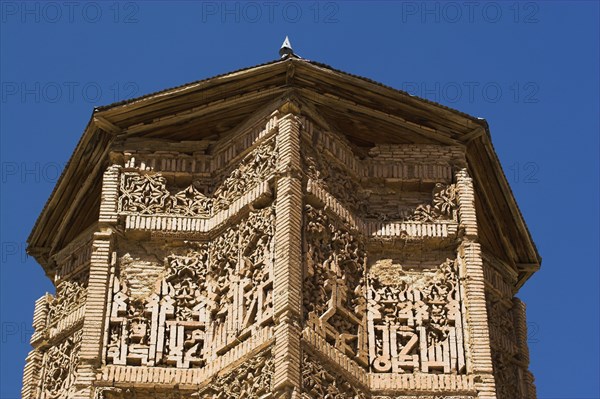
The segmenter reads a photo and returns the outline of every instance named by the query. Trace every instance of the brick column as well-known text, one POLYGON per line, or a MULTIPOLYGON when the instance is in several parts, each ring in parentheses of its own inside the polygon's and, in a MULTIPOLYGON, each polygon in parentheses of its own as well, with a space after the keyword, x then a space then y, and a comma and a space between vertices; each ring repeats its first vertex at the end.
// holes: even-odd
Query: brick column
POLYGON ((483 265, 480 245, 477 241, 478 235, 473 184, 465 168, 456 172, 456 182, 458 190, 458 213, 460 226, 464 233, 457 251, 460 264, 460 275, 463 280, 464 292, 465 317, 466 321, 465 331, 467 373, 478 376, 475 385, 479 393, 478 398, 492 399, 496 398, 490 343, 488 320, 485 296, 485 287, 483 265))
POLYGON ((297 109, 292 103, 287 103, 280 110, 284 116, 279 121, 277 144, 279 155, 279 162, 277 166, 276 195, 275 257, 274 272, 274 299, 275 345, 274 352, 275 370, 271 386, 277 397, 289 397, 294 390, 298 391, 301 383, 300 372, 300 344, 301 330, 300 326, 302 298, 302 263, 301 259, 302 193, 300 174, 300 127, 296 117, 297 109))
POLYGON ((110 166, 104 174, 102 189, 102 200, 100 206, 100 231, 94 233, 92 244, 92 251, 89 278, 82 338, 80 353, 80 363, 77 370, 76 391, 75 399, 89 399, 91 394, 91 387, 95 379, 96 368, 101 367, 103 334, 110 267, 113 259, 112 253, 113 235, 112 229, 106 225, 112 222, 116 222, 116 204, 118 185, 118 167, 110 166))
POLYGON ((111 165, 105 172, 103 178, 101 202, 100 208, 99 219, 100 223, 117 223, 117 207, 120 171, 121 167, 118 165, 111 165))
POLYGON ((516 332, 516 338, 520 361, 521 393, 524 399, 534 399, 537 397, 533 374, 529 370, 529 366, 530 358, 527 337, 528 337, 526 317, 526 306, 519 298, 513 297, 513 316, 516 332))
POLYGON ((30 342, 33 348, 29 353, 26 359, 23 376, 23 383, 21 393, 23 399, 31 399, 39 397, 39 383, 42 377, 43 355, 43 346, 47 344, 47 325, 49 294, 45 295, 36 300, 34 310, 32 325, 34 329, 30 342))

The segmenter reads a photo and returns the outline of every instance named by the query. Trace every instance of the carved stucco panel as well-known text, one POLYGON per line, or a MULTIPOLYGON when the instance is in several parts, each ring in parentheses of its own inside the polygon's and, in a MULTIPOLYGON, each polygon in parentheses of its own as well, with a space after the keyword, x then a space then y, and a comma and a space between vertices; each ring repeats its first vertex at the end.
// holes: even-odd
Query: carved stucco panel
POLYGON ((365 270, 366 254, 362 239, 326 214, 324 210, 307 205, 305 211, 305 227, 304 292, 303 304, 305 323, 328 342, 343 353, 366 367, 368 362, 366 326, 367 317, 366 312, 365 270))
POLYGON ((41 399, 59 399, 71 397, 74 392, 74 384, 76 377, 76 372, 79 361, 79 354, 81 343, 82 330, 77 330, 74 334, 48 348, 43 357, 41 387, 41 399))
POLYGON ((463 323, 461 313, 461 291, 456 260, 447 259, 434 270, 422 271, 404 271, 401 265, 392 263, 391 260, 377 262, 370 268, 368 276, 368 303, 369 355, 372 372, 392 372, 396 373, 417 372, 426 372, 461 373, 465 371, 465 360, 463 338, 463 323))
POLYGON ((122 254, 113 275, 108 306, 110 313, 106 329, 105 359, 108 364, 123 365, 162 366, 184 368, 204 367, 208 361, 212 360, 265 326, 272 324, 272 266, 273 262, 274 208, 268 207, 251 213, 236 226, 229 227, 216 239, 205 242, 184 242, 178 246, 156 248, 152 245, 127 246, 129 250, 122 254))
POLYGON ((339 399, 366 399, 370 396, 361 389, 355 386, 352 381, 344 377, 338 373, 327 368, 322 361, 305 351, 302 360, 302 393, 301 397, 304 399, 318 399, 322 398, 339 399))
POLYGON ((208 218, 220 211, 228 208, 232 202, 239 198, 259 183, 265 181, 274 171, 278 158, 278 154, 274 138, 270 139, 258 146, 244 157, 229 171, 225 175, 214 179, 219 182, 210 187, 206 187, 204 180, 194 180, 187 186, 181 187, 176 184, 175 179, 157 172, 136 170, 128 170, 122 173, 120 179, 117 211, 122 214, 161 215, 166 214, 208 218))

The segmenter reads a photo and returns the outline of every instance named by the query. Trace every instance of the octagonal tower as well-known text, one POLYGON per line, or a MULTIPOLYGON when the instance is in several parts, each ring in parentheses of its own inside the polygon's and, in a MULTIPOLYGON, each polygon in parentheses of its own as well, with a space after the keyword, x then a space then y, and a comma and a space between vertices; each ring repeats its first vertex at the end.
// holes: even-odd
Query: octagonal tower
POLYGON ((514 296, 541 262, 494 151, 486 121, 321 64, 301 59, 290 53, 279 60, 97 109, 29 238, 29 250, 56 285, 56 295, 46 294, 35 303, 33 346, 25 368, 22 395, 28 399, 88 398, 466 398, 534 399, 535 389, 529 367, 524 304, 514 296))

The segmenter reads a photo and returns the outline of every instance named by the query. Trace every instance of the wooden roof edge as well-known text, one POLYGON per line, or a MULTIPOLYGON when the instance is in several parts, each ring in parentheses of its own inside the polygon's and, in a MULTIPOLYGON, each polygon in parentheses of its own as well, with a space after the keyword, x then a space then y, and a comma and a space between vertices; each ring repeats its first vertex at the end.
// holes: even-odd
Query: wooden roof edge
POLYGON ((410 94, 410 93, 387 85, 369 78, 343 71, 322 63, 315 61, 296 59, 291 59, 290 62, 300 63, 300 65, 306 65, 335 74, 340 77, 348 81, 353 80, 370 85, 378 91, 388 94, 396 99, 401 99, 413 106, 419 106, 425 110, 435 109, 442 114, 451 115, 461 118, 477 126, 485 127, 487 124, 484 119, 477 117, 428 99, 410 94))
POLYGON ((163 101, 185 95, 192 92, 205 89, 214 85, 222 84, 235 79, 243 79, 254 73, 259 73, 268 68, 275 68, 279 65, 283 65, 287 60, 275 60, 266 63, 244 68, 203 79, 187 83, 130 99, 117 102, 98 107, 97 112, 101 115, 110 115, 134 106, 144 106, 152 104, 156 102, 163 101))
POLYGON ((48 270, 51 262, 50 255, 50 247, 35 247, 29 244, 26 249, 26 253, 33 258, 41 265, 44 270, 48 270))
POLYGON ((27 242, 32 254, 40 263, 44 262, 42 253, 38 249, 47 247, 41 242, 43 229, 55 208, 51 207, 52 200, 60 193, 64 192, 70 183, 68 178, 76 161, 78 165, 84 164, 89 154, 85 154, 86 147, 96 135, 107 133, 111 135, 119 134, 123 129, 110 121, 111 110, 118 108, 135 106, 147 101, 161 100, 169 96, 177 96, 187 91, 218 83, 228 79, 242 78, 258 68, 271 68, 275 65, 291 65, 285 63, 302 63, 318 70, 327 69, 346 79, 358 79, 371 85, 379 91, 383 90, 398 99, 402 98, 414 104, 421 104, 429 110, 439 110, 442 114, 451 113, 474 123, 475 127, 461 137, 461 141, 474 142, 481 140, 485 149, 486 155, 492 165, 500 183, 500 190, 511 211, 518 230, 526 241, 532 258, 523 259, 523 263, 535 262, 539 265, 541 260, 531 236, 516 202, 491 141, 491 137, 488 124, 484 119, 477 118, 434 102, 416 97, 404 92, 365 78, 334 69, 324 64, 306 60, 289 59, 284 61, 278 60, 228 73, 152 94, 123 102, 111 104, 95 109, 77 145, 33 227, 27 242))
MULTIPOLYGON (((281 68, 286 77, 286 85, 294 86, 293 75, 295 70, 290 77, 289 65, 304 67, 320 73, 333 74, 347 82, 355 82, 357 89, 365 90, 358 85, 372 86, 374 92, 391 98, 382 98, 382 101, 401 100, 411 107, 417 107, 427 111, 435 110, 443 117, 453 116, 463 119, 466 125, 483 126, 482 119, 462 112, 439 103, 419 97, 368 78, 342 71, 325 64, 303 59, 289 58, 284 60, 276 60, 246 68, 200 80, 130 99, 102 106, 96 109, 97 116, 110 120, 110 116, 133 107, 143 107, 159 102, 185 95, 198 90, 203 90, 213 86, 237 79, 244 79, 254 73, 261 72, 269 68, 281 68)), ((114 129, 120 129, 120 127, 107 125, 114 129)))
POLYGON ((84 129, 84 133, 80 138, 59 177, 52 191, 46 201, 38 217, 35 222, 27 239, 27 251, 29 254, 30 248, 40 248, 40 247, 37 241, 39 237, 38 236, 39 230, 47 217, 48 217, 48 209, 53 198, 60 190, 60 189, 63 184, 67 171, 70 167, 76 154, 80 152, 83 146, 83 142, 89 139, 93 124, 93 117, 91 117, 84 129))
MULTIPOLYGON (((486 120, 481 120, 485 122, 485 129, 483 134, 477 134, 469 141, 474 144, 479 140, 485 151, 485 157, 489 160, 499 184, 501 196, 506 202, 511 212, 511 218, 514 222, 519 233, 526 244, 527 250, 527 254, 518 254, 520 258, 516 260, 516 265, 527 265, 527 269, 518 269, 531 274, 540 269, 542 260, 538 250, 521 211, 502 167, 498 156, 493 145, 489 126, 486 120)), ((475 147, 467 146, 467 151, 475 147)), ((491 193, 483 193, 488 196, 491 193)))
MULTIPOLYGON (((123 130, 117 127, 104 116, 100 115, 95 108, 81 137, 63 170, 58 180, 34 224, 27 240, 27 253, 46 269, 50 264, 57 242, 61 237, 66 225, 70 221, 64 218, 70 216, 71 212, 64 212, 63 219, 58 221, 59 231, 54 240, 49 238, 43 239, 45 229, 54 212, 60 211, 60 204, 53 204, 54 200, 64 193, 70 184, 79 184, 82 182, 72 182, 70 178, 74 169, 80 165, 84 165, 96 174, 90 175, 88 179, 92 179, 102 171, 96 166, 107 158, 110 150, 110 146, 101 150, 104 155, 94 164, 88 163, 92 153, 85 154, 86 147, 98 134, 109 134, 116 138, 123 130)), ((264 110, 269 107, 276 109, 281 103, 295 98, 294 90, 288 89, 260 111, 264 114, 264 110)), ((246 120, 242 123, 246 128, 255 127, 246 120)), ((82 186, 73 197, 80 199, 82 186)), ((69 203, 68 208, 77 205, 69 203)))
MULTIPOLYGON (((114 107, 129 106, 145 99, 154 99, 179 93, 186 90, 195 88, 187 84, 178 87, 130 100, 101 107, 95 107, 81 136, 47 200, 33 226, 27 240, 27 250, 43 267, 46 262, 39 251, 29 251, 29 248, 44 248, 49 253, 52 249, 42 242, 43 231, 56 208, 52 203, 68 186, 70 182, 68 178, 75 165, 85 165, 94 168, 85 162, 89 154, 85 154, 85 148, 97 134, 107 133, 113 135, 120 135, 124 130, 110 120, 109 113, 114 107)), ((263 67, 273 65, 277 62, 271 62, 261 65, 240 70, 196 82, 199 83, 214 83, 215 79, 228 78, 263 67)))
POLYGON ((85 153, 86 147, 97 135, 104 134, 114 134, 99 125, 95 116, 96 109, 94 110, 88 122, 80 139, 76 145, 57 182, 42 209, 32 228, 27 240, 27 253, 32 256, 43 266, 47 261, 40 257, 42 248, 50 255, 51 247, 48 242, 45 244, 41 242, 43 231, 56 208, 52 203, 58 195, 64 192, 70 183, 69 175, 71 174, 75 164, 85 166, 93 169, 95 165, 90 165, 88 161, 90 154, 85 153))

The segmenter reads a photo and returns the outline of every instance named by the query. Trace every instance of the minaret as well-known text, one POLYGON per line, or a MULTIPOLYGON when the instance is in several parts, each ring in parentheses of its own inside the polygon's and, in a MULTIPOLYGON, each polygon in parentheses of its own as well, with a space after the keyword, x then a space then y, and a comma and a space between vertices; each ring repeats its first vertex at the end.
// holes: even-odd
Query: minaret
POLYGON ((535 399, 535 387, 529 371, 525 306, 515 295, 542 262, 516 204, 491 143, 489 128, 484 120, 297 56, 286 36, 276 61, 97 109, 28 240, 28 248, 57 288, 35 302, 33 346, 25 368, 22 395, 25 399, 92 398, 372 398, 535 399))

